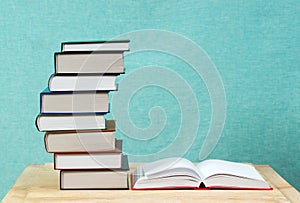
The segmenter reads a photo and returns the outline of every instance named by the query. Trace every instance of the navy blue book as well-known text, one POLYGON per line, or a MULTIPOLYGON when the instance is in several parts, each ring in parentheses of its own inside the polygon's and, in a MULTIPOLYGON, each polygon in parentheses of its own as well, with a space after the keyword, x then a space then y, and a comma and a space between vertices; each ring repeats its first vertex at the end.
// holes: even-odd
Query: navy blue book
POLYGON ((61 92, 51 92, 47 87, 40 95, 40 112, 43 114, 88 114, 92 113, 99 114, 104 114, 109 112, 109 100, 108 91, 89 91, 73 92, 69 91, 61 92))

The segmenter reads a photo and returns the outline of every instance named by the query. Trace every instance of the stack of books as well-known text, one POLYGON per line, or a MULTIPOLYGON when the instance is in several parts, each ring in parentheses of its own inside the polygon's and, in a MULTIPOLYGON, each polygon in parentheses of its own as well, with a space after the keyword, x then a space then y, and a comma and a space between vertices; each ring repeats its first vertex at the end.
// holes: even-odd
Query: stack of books
POLYGON ((46 151, 50 153, 54 153, 54 169, 60 170, 60 188, 63 189, 128 189, 128 161, 127 156, 122 153, 122 140, 117 140, 114 135, 115 129, 115 120, 105 120, 104 115, 109 112, 109 91, 117 91, 116 77, 120 74, 124 73, 124 68, 123 55, 124 51, 129 51, 129 41, 109 41, 107 42, 89 42, 71 43, 73 42, 62 43, 61 52, 55 53, 54 57, 55 61, 55 73, 49 79, 48 87, 40 95, 40 113, 37 117, 36 124, 39 131, 46 132, 44 138, 46 151))

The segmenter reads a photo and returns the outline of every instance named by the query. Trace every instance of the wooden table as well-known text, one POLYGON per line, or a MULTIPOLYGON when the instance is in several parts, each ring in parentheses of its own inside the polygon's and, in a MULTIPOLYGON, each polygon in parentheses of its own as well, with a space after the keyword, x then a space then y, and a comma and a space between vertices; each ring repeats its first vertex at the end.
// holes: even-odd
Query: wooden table
MULTIPOLYGON (((256 168, 274 189, 265 191, 251 190, 161 190, 143 191, 121 190, 59 190, 59 171, 53 170, 53 164, 48 163, 44 165, 29 165, 24 171, 2 201, 4 203, 17 203, 21 202, 32 203, 47 203, 70 202, 74 203, 97 202, 178 202, 235 202, 292 202, 300 202, 300 193, 289 184, 268 165, 255 165, 256 168)), ((136 167, 137 163, 130 164, 131 171, 136 167)))

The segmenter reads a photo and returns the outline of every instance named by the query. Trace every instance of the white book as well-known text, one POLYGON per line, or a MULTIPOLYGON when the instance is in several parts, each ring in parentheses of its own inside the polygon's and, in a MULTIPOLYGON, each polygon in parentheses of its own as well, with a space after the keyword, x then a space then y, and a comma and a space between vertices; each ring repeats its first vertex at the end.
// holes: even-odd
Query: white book
POLYGON ((174 189, 195 188, 204 187, 214 189, 212 188, 229 189, 248 189, 267 190, 272 189, 268 184, 256 170, 252 165, 219 160, 205 160, 196 165, 184 158, 168 158, 143 165, 137 168, 133 175, 132 181, 133 189, 174 189))
POLYGON ((106 128, 106 124, 105 120, 104 115, 98 114, 80 114, 76 115, 50 114, 47 115, 43 114, 39 114, 36 120, 36 125, 39 131, 48 131, 69 130, 99 130, 104 129, 106 128))
POLYGON ((72 169, 120 169, 122 166, 122 153, 75 153, 73 154, 54 154, 54 163, 55 169, 63 170, 72 169))
POLYGON ((61 50, 62 52, 69 51, 129 51, 129 40, 122 40, 118 41, 106 41, 78 42, 66 42, 62 43, 61 50))
POLYGON ((49 80, 48 86, 49 86, 50 91, 99 91, 112 91, 117 89, 116 80, 116 76, 104 76, 100 75, 78 76, 72 76, 52 75, 49 80))

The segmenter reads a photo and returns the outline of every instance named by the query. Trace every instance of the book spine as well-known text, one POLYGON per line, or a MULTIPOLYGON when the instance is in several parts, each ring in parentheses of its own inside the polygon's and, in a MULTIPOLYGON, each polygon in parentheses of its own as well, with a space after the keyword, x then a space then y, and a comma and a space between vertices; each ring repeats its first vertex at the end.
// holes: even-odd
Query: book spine
POLYGON ((36 117, 35 121, 35 125, 38 130, 38 131, 42 132, 41 131, 39 123, 40 118, 40 114, 36 117))
POLYGON ((48 83, 48 88, 51 92, 51 83, 55 76, 53 73, 49 78, 48 83))
POLYGON ((44 136, 44 143, 46 152, 48 152, 49 153, 47 141, 48 135, 47 131, 44 136))
POLYGON ((60 72, 58 71, 57 58, 57 53, 54 53, 54 72, 56 73, 60 72))

